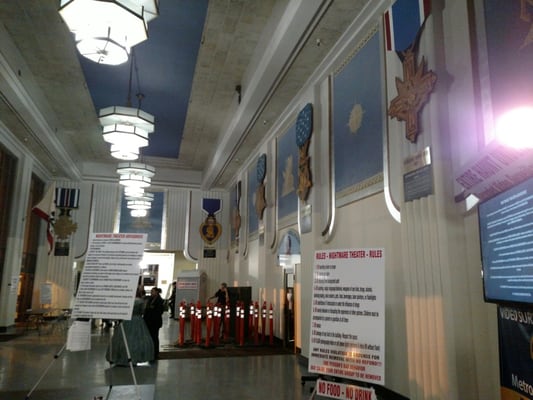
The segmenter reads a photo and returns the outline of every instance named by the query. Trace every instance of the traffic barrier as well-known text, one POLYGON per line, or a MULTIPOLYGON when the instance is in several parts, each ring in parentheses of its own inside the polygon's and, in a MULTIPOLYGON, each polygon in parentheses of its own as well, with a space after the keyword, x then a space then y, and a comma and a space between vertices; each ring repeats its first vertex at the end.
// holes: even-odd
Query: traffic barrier
POLYGON ((195 312, 196 318, 195 331, 196 335, 196 339, 195 341, 197 345, 201 345, 202 333, 202 324, 201 326, 202 320, 202 312, 201 303, 198 299, 196 306, 196 314, 195 312))
POLYGON ((264 301, 262 306, 261 315, 261 342, 264 343, 266 334, 266 322, 267 310, 266 301, 264 301))
POLYGON ((259 306, 257 300, 254 304, 254 344, 258 345, 258 338, 259 332, 258 334, 259 324, 259 306))
POLYGON ((236 304, 236 308, 235 321, 234 319, 235 325, 235 341, 236 343, 240 343, 240 318, 241 302, 239 301, 238 300, 236 304))
POLYGON ((221 341, 229 342, 231 333, 235 336, 231 338, 236 345, 243 346, 247 343, 256 345, 266 344, 268 335, 268 343, 273 346, 274 340, 274 309, 272 303, 263 302, 261 309, 258 300, 246 305, 243 301, 237 301, 232 309, 231 305, 224 306, 208 302, 205 306, 205 313, 200 301, 188 304, 183 300, 179 305, 179 336, 174 345, 184 346, 186 341, 185 334, 189 335, 185 330, 188 316, 190 321, 190 342, 197 345, 218 346, 221 341), (247 307, 250 311, 248 316, 246 316, 247 307), (201 324, 205 318, 205 327, 201 324), (250 332, 246 332, 246 323, 250 332), (234 320, 231 319, 234 311, 234 320))
POLYGON ((231 320, 231 308, 230 304, 226 304, 228 305, 225 305, 224 316, 224 325, 223 327, 224 341, 228 341, 229 337, 231 320))
POLYGON ((248 339, 252 339, 253 338, 254 326, 254 305, 252 301, 249 306, 248 326, 248 339))
POLYGON ((181 301, 179 307, 179 333, 178 344, 180 347, 184 345, 185 327, 186 307, 186 303, 183 301, 181 301))
POLYGON ((273 333, 274 335, 273 328, 273 307, 272 303, 270 303, 269 316, 269 344, 272 345, 273 345, 273 333))
POLYGON ((196 328, 196 310, 195 306, 193 302, 191 302, 189 307, 189 311, 190 331, 190 340, 191 342, 195 342, 196 338, 196 332, 195 334, 196 328))
POLYGON ((212 327, 213 317, 213 306, 211 302, 208 302, 206 306, 206 331, 205 346, 208 347, 210 346, 211 331, 212 327))
POLYGON ((222 306, 218 303, 214 305, 213 312, 214 325, 213 330, 214 344, 217 345, 219 344, 220 333, 221 313, 222 306))
POLYGON ((243 346, 244 344, 244 324, 245 316, 244 307, 243 303, 241 303, 240 314, 240 330, 239 334, 240 340, 240 345, 243 346))

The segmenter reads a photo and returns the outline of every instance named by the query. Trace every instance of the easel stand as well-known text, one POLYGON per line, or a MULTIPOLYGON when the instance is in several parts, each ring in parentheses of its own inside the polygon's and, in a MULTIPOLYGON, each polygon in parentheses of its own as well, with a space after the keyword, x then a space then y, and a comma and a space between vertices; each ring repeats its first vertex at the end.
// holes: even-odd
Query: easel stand
POLYGON ((33 393, 47 373, 50 369, 57 358, 59 358, 65 349, 66 348, 66 344, 64 344, 58 352, 54 355, 53 359, 40 377, 35 384, 28 393, 25 398, 25 400, 31 399, 30 398, 31 394, 33 393))
MULTIPOLYGON (((139 387, 137 383, 136 377, 126 335, 121 320, 120 326, 121 334, 124 341, 126 352, 131 373, 135 388, 136 396, 136 400, 142 400, 140 393, 139 387)), ((25 398, 25 400, 30 400, 31 395, 36 389, 53 365, 56 360, 60 357, 66 348, 67 344, 65 343, 57 353, 55 353, 52 360, 39 378, 35 384, 28 393, 25 398)), ((111 393, 112 387, 112 382, 110 382, 109 390, 105 399, 108 400, 111 393)), ((110 338, 110 352, 112 356, 112 348, 111 346, 112 338, 110 338)), ((110 362, 111 366, 114 363, 110 362)))
MULTIPOLYGON (((120 321, 119 326, 126 350, 126 352, 131 373, 133 382, 135 387, 136 395, 138 400, 142 400, 139 389, 135 374, 133 362, 131 356, 127 339, 124 329, 123 325, 123 321, 120 321)), ((108 400, 113 386, 112 381, 112 372, 110 375, 110 381, 109 390, 105 400, 108 400)), ((112 358, 113 354, 112 349, 112 337, 110 337, 110 354, 112 358)), ((109 365, 113 366, 113 362, 111 360, 109 365)))

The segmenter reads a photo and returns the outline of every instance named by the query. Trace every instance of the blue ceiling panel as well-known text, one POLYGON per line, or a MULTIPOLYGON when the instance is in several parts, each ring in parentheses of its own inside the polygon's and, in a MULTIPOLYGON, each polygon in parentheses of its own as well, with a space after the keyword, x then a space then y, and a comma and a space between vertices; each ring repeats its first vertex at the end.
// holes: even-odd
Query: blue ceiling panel
MULTIPOLYGON (((150 146, 141 149, 142 155, 172 158, 177 158, 185 121, 195 67, 206 16, 208 0, 160 0, 160 15, 148 24, 149 39, 133 48, 134 56, 131 96, 131 106, 136 108, 139 104, 136 95, 140 91, 144 96, 141 105, 142 110, 155 115, 155 131, 150 136, 150 146)), ((109 106, 127 106, 130 71, 130 62, 117 66, 100 65, 80 57, 81 64, 96 111, 109 106)))

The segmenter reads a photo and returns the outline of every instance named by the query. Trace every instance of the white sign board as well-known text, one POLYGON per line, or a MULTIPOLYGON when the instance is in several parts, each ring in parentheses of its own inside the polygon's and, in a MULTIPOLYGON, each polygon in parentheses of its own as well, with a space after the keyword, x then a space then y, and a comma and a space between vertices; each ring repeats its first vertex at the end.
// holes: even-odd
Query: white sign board
POLYGON ((16 294, 18 293, 19 279, 19 275, 14 275, 11 277, 10 288, 10 294, 16 294))
POLYGON ((309 372, 334 376, 384 385, 385 335, 385 257, 384 250, 380 248, 316 251, 314 265, 312 307, 311 314, 309 372))
POLYGON ((316 383, 316 392, 319 396, 336 399, 351 400, 377 400, 375 392, 373 388, 366 388, 358 386, 318 379, 316 383))
POLYGON ((52 304, 52 284, 50 283, 42 283, 40 286, 40 304, 43 305, 52 304))
POLYGON ((83 351, 91 349, 91 320, 87 321, 74 321, 69 329, 68 334, 67 340, 66 349, 72 351, 83 351))
POLYGON ((130 320, 140 272, 139 264, 143 256, 147 235, 132 233, 123 234, 101 233, 95 233, 91 235, 88 249, 72 314, 72 318, 95 318, 123 320, 130 320))

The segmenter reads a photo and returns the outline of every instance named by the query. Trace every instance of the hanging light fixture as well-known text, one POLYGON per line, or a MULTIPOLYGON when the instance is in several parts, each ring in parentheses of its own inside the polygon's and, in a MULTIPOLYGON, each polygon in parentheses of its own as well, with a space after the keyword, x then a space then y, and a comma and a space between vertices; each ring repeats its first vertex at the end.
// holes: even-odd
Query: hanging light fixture
POLYGON ((119 163, 117 168, 117 172, 119 175, 119 183, 124 186, 130 186, 140 188, 145 188, 151 186, 151 179, 155 173, 155 168, 146 164, 142 163, 130 162, 125 162, 123 163, 119 163))
POLYGON ((151 204, 154 198, 154 197, 153 193, 143 193, 142 195, 138 196, 126 196, 127 204, 127 208, 132 209, 143 209, 147 210, 151 208, 151 204))
POLYGON ((126 197, 140 197, 144 195, 146 193, 145 192, 144 188, 128 186, 125 186, 124 189, 124 194, 126 197))
POLYGON ((147 210, 141 209, 131 209, 130 211, 130 215, 133 217, 139 218, 146 217, 147 215, 147 210))
POLYGON ((151 204, 154 198, 154 194, 145 192, 143 188, 138 187, 126 186, 124 189, 124 193, 126 201, 127 201, 126 205, 129 210, 132 217, 144 217, 147 215, 147 211, 151 208, 151 204))
POLYGON ((138 103, 138 108, 131 107, 131 94, 132 88, 133 66, 135 62, 135 53, 132 51, 127 99, 127 106, 113 106, 104 108, 99 111, 99 118, 100 122, 103 127, 103 137, 105 141, 111 144, 111 155, 117 159, 126 160, 136 160, 139 156, 140 148, 148 146, 149 142, 149 134, 154 131, 154 116, 140 109, 142 100, 145 96, 141 93, 137 93, 138 103))
POLYGON ((59 12, 65 22, 75 37, 76 45, 81 55, 95 62, 111 65, 118 65, 127 61, 131 48, 149 37, 147 23, 159 15, 159 0, 61 0, 59 12))

